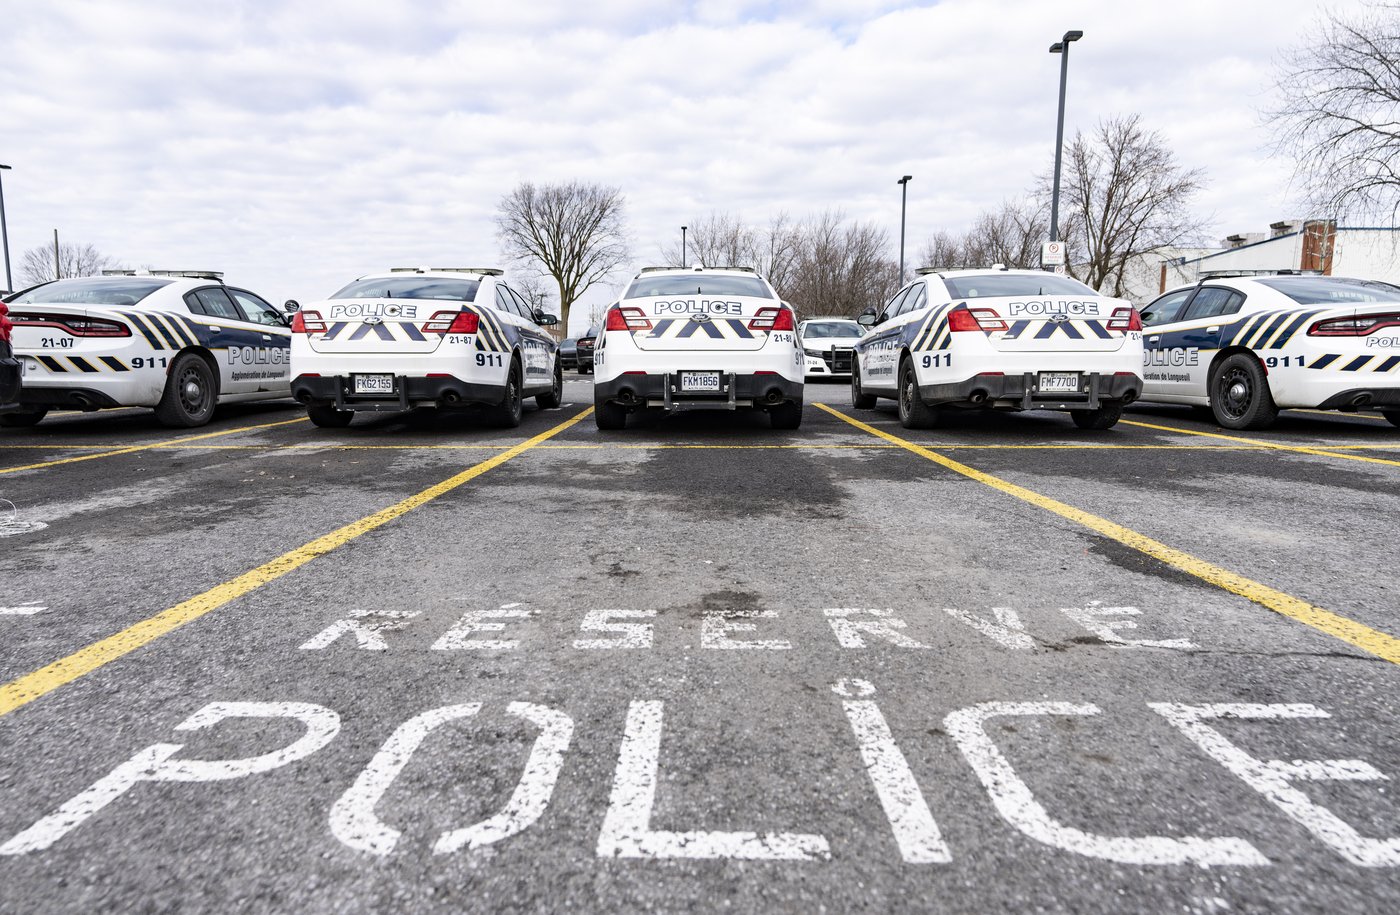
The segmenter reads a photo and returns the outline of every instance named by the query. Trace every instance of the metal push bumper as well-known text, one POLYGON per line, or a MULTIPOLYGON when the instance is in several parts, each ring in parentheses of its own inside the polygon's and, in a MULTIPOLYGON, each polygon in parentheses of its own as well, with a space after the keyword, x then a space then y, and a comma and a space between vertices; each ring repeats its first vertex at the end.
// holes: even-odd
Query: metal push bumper
POLYGON ((595 383, 595 400, 614 401, 629 407, 661 407, 668 410, 715 408, 735 409, 741 406, 765 407, 787 402, 801 402, 803 385, 777 374, 751 374, 721 373, 721 391, 717 393, 680 392, 678 373, 659 374, 623 374, 612 380, 595 383))
POLYGON ((995 402, 1013 401, 1012 408, 1026 410, 1035 409, 1090 410, 1100 408, 1104 402, 1133 403, 1141 394, 1144 380, 1136 374, 1118 374, 1082 373, 1083 383, 1080 392, 1040 392, 1036 387, 1039 373, 1027 372, 1017 375, 978 375, 964 381, 952 383, 921 385, 919 391, 924 402, 932 405, 947 404, 969 404, 975 406, 990 406, 995 402))
POLYGON ((332 405, 339 410, 359 412, 389 412, 406 411, 416 406, 432 402, 443 408, 473 404, 498 405, 504 400, 505 386, 465 382, 453 377, 416 377, 399 375, 394 378, 395 394, 391 396, 354 394, 351 378, 347 376, 299 376, 291 382, 292 397, 304 405, 332 405))

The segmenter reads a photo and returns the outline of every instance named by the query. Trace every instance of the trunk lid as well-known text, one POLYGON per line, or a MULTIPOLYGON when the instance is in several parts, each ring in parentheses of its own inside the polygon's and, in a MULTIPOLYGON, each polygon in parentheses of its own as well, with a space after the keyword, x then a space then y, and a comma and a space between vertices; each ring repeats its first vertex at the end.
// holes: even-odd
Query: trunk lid
POLYGON ((632 337, 638 348, 645 351, 744 351, 761 349, 767 342, 769 331, 762 326, 765 322, 770 325, 782 306, 776 299, 756 297, 693 295, 623 300, 620 304, 623 311, 632 317, 634 324, 642 314, 651 327, 632 330, 632 337))
POLYGON ((1127 340, 1127 326, 1133 305, 1124 300, 1098 296, 1049 296, 979 297, 966 300, 965 304, 979 320, 994 348, 1003 352, 1117 352, 1127 340))
POLYGON ((326 328, 323 332, 306 334, 311 351, 328 354, 428 354, 435 351, 447 335, 422 329, 436 315, 446 312, 449 317, 463 310, 480 310, 449 301, 386 298, 330 300, 306 306, 302 309, 304 321, 317 314, 326 328))

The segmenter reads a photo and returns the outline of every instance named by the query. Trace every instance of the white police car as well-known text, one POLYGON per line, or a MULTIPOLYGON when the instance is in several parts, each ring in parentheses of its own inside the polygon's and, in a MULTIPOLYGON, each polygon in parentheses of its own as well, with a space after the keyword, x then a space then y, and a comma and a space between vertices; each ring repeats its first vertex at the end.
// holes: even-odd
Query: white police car
POLYGON ((1195 284, 1167 292, 1142 310, 1145 327, 1144 401, 1209 406, 1219 425, 1234 429, 1263 429, 1273 422, 1280 408, 1335 409, 1345 411, 1380 408, 1390 421, 1400 427, 1400 287, 1382 282, 1316 275, 1276 273, 1267 275, 1207 277, 1195 284))
POLYGON ((873 409, 879 396, 897 399, 900 422, 907 428, 928 428, 936 425, 941 408, 1065 409, 1080 428, 1107 429, 1119 421, 1123 407, 1138 397, 1142 387, 1142 336, 1139 315, 1128 301, 1102 296, 1078 281, 1051 273, 995 267, 985 270, 939 271, 928 267, 918 271, 918 279, 901 289, 878 314, 863 314, 858 320, 874 329, 855 346, 856 364, 851 378, 854 406, 873 409))
POLYGON ((599 429, 623 429, 628 413, 643 409, 750 408, 768 411, 774 429, 796 429, 800 426, 803 400, 803 356, 797 342, 793 309, 781 301, 769 283, 750 268, 693 268, 643 268, 608 311, 594 353, 596 423, 599 429))
POLYGON ((502 270, 485 268, 419 268, 397 268, 359 278, 323 301, 298 309, 292 323, 292 395, 307 407, 310 420, 320 427, 348 426, 355 412, 403 411, 422 406, 448 408, 485 404, 499 424, 512 428, 520 423, 524 398, 533 396, 541 408, 558 407, 562 397, 562 373, 556 341, 540 328, 558 323, 556 316, 540 313, 504 282, 502 270))
POLYGON ((798 334, 805 358, 804 369, 806 377, 846 377, 850 375, 855 343, 864 337, 864 328, 854 320, 835 318, 815 318, 798 323, 798 334))
POLYGON ((288 397, 290 332, 285 314, 251 292, 223 285, 220 273, 201 271, 109 271, 102 276, 54 280, 25 290, 9 299, 14 351, 21 361, 23 380, 17 411, 0 414, 0 426, 33 426, 52 409, 94 410, 130 406, 153 407, 159 420, 168 426, 187 427, 208 423, 218 403, 288 397))

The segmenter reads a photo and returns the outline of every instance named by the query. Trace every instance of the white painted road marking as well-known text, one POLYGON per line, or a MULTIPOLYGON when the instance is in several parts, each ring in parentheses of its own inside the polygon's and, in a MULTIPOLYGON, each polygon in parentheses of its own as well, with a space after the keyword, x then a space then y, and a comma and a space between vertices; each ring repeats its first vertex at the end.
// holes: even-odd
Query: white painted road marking
POLYGON ((1232 837, 1213 838, 1125 837, 1094 834, 1054 821, 983 729, 986 721, 996 717, 1061 715, 1090 716, 1101 714, 1097 705, 1060 702, 988 702, 949 713, 943 727, 956 742, 987 791, 996 809, 1007 822, 1037 842, 1088 857, 1136 865, 1159 865, 1193 863, 1203 866, 1264 865, 1271 863, 1246 840, 1232 837))
POLYGON ((1269 719, 1330 718, 1328 712, 1309 704, 1221 704, 1191 705, 1172 703, 1148 703, 1150 707, 1172 723, 1205 752, 1351 863, 1367 867, 1400 866, 1400 838, 1375 839, 1361 836, 1354 828, 1292 786, 1292 781, 1367 781, 1386 780, 1386 776, 1362 760, 1287 761, 1262 761, 1245 752, 1203 721, 1223 719, 1269 719))
POLYGON ((521 609, 519 603, 512 603, 495 610, 467 611, 457 623, 431 646, 432 650, 515 650, 520 642, 515 639, 473 639, 471 634, 479 632, 502 632, 507 624, 495 620, 526 619, 532 616, 532 611, 521 609))
POLYGON ((388 646, 383 637, 383 633, 400 629, 407 625, 407 620, 419 615, 421 611, 405 611, 372 610, 357 612, 350 617, 339 620, 298 647, 303 650, 323 650, 345 635, 353 635, 360 650, 386 651, 388 646))
POLYGON ((970 626, 1004 647, 1014 650, 1032 650, 1036 644, 1034 639, 1026 633, 1025 628, 1014 608, 995 607, 991 610, 995 617, 995 621, 955 608, 943 608, 946 614, 970 626))
MULTIPOLYGON (((873 700, 847 700, 842 703, 859 744, 861 755, 905 861, 911 863, 949 863, 952 856, 903 753, 896 744, 887 722, 873 700)), ((846 688, 844 682, 833 689, 844 696, 846 688)))
POLYGON ((609 804, 596 848, 598 857, 775 860, 806 860, 830 858, 828 842, 823 836, 798 833, 774 833, 652 830, 650 823, 655 800, 662 733, 663 701, 631 701, 609 804))
POLYGON ((703 616, 701 648, 728 650, 756 649, 761 650, 788 650, 793 647, 787 640, 775 639, 760 639, 752 640, 734 639, 730 637, 730 632, 754 632, 757 628, 756 624, 740 621, 747 619, 769 619, 777 617, 777 612, 770 610, 731 610, 727 611, 708 611, 703 616))
POLYGON ((1136 629, 1138 624, 1133 620, 1120 618, 1126 616, 1139 616, 1142 610, 1129 606, 1118 606, 1106 607, 1094 602, 1082 608, 1062 608, 1062 612, 1107 644, 1122 647, 1149 647, 1182 650, 1193 650, 1200 647, 1186 639, 1149 640, 1145 639, 1128 639, 1118 634, 1118 630, 1136 629))
POLYGON ((845 648, 867 648, 864 636, 868 636, 885 641, 900 647, 921 649, 929 647, 901 633, 907 624, 904 620, 894 617, 892 609, 831 608, 823 610, 841 646, 845 648), (867 614, 874 619, 854 618, 867 614))
POLYGON ((47 848, 141 782, 204 782, 234 779, 267 772, 300 760, 320 750, 336 736, 341 726, 338 714, 323 706, 299 702, 212 702, 176 726, 175 730, 200 730, 231 718, 289 718, 302 721, 307 730, 291 744, 258 756, 232 760, 179 760, 170 758, 184 747, 180 744, 157 743, 145 748, 99 781, 0 847, 0 855, 17 855, 47 848))
POLYGON ((577 639, 573 643, 575 649, 642 649, 651 648, 653 643, 653 626, 649 623, 628 623, 611 621, 618 619, 650 619, 655 617, 656 610, 595 609, 589 611, 581 625, 582 630, 593 632, 608 632, 616 634, 616 638, 577 639))
POLYGON ((29 605, 31 606, 0 607, 0 615, 25 616, 34 615, 49 609, 44 606, 29 605))

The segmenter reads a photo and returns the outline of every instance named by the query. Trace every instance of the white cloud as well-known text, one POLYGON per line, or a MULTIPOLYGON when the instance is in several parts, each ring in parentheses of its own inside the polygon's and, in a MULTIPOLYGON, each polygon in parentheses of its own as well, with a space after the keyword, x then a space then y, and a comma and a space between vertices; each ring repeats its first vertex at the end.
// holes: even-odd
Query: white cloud
POLYGON ((0 70, 0 149, 13 254, 47 241, 53 228, 133 264, 213 268, 270 297, 318 298, 358 273, 386 265, 499 261, 491 217, 497 200, 517 182, 581 179, 621 186, 628 196, 638 263, 650 262, 681 224, 712 209, 733 210, 756 222, 782 209, 796 216, 834 207, 898 230, 898 176, 910 173, 910 250, 936 229, 964 227, 979 211, 1027 188, 1052 156, 1059 59, 1045 50, 1066 27, 1086 30, 1071 52, 1067 132, 1091 128, 1102 115, 1136 112, 1168 138, 1184 165, 1206 168, 1211 188, 1198 203, 1225 230, 1261 230, 1275 218, 1294 215, 1286 191, 1288 164, 1270 158, 1256 112, 1268 105, 1271 58, 1316 11, 1312 2, 1180 2, 1168 7, 1117 3, 950 0, 926 7, 879 2, 657 4, 632 0, 598 2, 273 3, 54 2, 11 9, 0 70))

